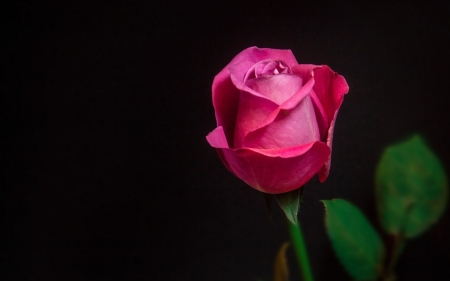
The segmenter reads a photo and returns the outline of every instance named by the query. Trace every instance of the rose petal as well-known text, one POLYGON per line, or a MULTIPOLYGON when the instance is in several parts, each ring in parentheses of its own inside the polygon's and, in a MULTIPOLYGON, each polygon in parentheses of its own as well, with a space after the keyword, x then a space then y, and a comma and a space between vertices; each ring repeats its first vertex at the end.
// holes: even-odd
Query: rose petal
POLYGON ((254 69, 253 73, 255 76, 255 78, 272 76, 278 74, 291 74, 290 68, 286 65, 286 63, 280 60, 264 60, 266 61, 262 61, 258 66, 258 63, 255 64, 256 68, 254 69))
MULTIPOLYGON (((325 135, 327 144, 330 148, 331 151, 335 123, 338 111, 343 101, 344 95, 348 93, 349 87, 344 77, 339 75, 328 67, 324 65, 323 67, 314 70, 314 76, 316 81, 320 81, 320 85, 314 86, 314 91, 327 112, 329 124, 327 133, 325 135)), ((319 181, 324 182, 328 176, 331 164, 331 155, 319 173, 319 181)))
POLYGON ((210 145, 215 148, 229 148, 229 146, 226 139, 226 134, 225 136, 224 130, 222 126, 219 126, 207 135, 206 138, 210 145))
POLYGON ((248 133, 244 139, 243 143, 243 147, 268 149, 277 148, 283 148, 297 146, 316 141, 320 141, 320 135, 315 115, 314 107, 308 94, 296 107, 290 110, 281 110, 273 122, 266 126, 254 131, 248 133))
POLYGON ((329 126, 335 115, 335 113, 339 108, 343 100, 343 96, 348 92, 349 88, 344 78, 335 72, 331 70, 328 66, 325 65, 321 67, 314 69, 314 76, 316 83, 314 87, 314 91, 324 108, 328 116, 329 126))
POLYGON ((316 120, 317 120, 321 138, 321 140, 325 141, 327 131, 329 127, 328 116, 322 104, 315 93, 314 90, 311 90, 310 94, 313 104, 316 115, 316 120))
POLYGON ((227 140, 230 145, 233 146, 234 134, 234 130, 238 108, 240 91, 235 87, 230 78, 228 69, 224 69, 215 77, 213 82, 212 89, 212 97, 213 105, 215 110, 215 114, 217 126, 222 126, 227 137, 227 140))
POLYGON ((349 87, 344 77, 331 70, 328 66, 324 65, 319 67, 311 65, 302 65, 292 67, 292 72, 307 78, 309 70, 316 81, 316 83, 311 93, 311 97, 315 106, 316 114, 319 124, 319 128, 321 132, 321 139, 326 142, 330 149, 330 156, 329 158, 319 172, 319 181, 324 182, 328 176, 331 164, 331 152, 334 128, 338 111, 343 101, 344 95, 348 93, 349 87))
POLYGON ((314 176, 323 165, 329 155, 330 151, 326 144, 319 142, 315 142, 301 146, 271 150, 245 149, 220 149, 219 155, 227 168, 234 174, 242 180, 254 188, 260 191, 273 194, 283 193, 291 191, 302 186, 314 176))
MULTIPOLYGON (((317 119, 321 137, 323 140, 325 137, 325 135, 329 126, 328 117, 327 113, 324 108, 321 102, 313 90, 311 90, 310 95, 313 102, 316 115, 316 119, 317 119)), ((314 69, 322 67, 317 65, 309 64, 303 64, 297 65, 292 67, 292 72, 298 75, 304 79, 314 79, 314 69)))
POLYGON ((271 77, 267 77, 251 79, 246 81, 246 85, 253 90, 258 93, 266 97, 277 104, 280 105, 291 97, 295 94, 301 89, 302 85, 302 79, 299 75, 283 74, 279 74, 271 77))
POLYGON ((289 66, 297 65, 298 63, 296 59, 291 50, 286 49, 284 50, 265 48, 251 47, 246 49, 240 53, 231 61, 229 65, 232 65, 238 62, 246 60, 250 61, 255 63, 266 59, 281 60, 285 62, 289 66))
POLYGON ((311 97, 315 106, 317 118, 319 122, 319 128, 321 132, 321 137, 324 142, 327 138, 328 130, 335 115, 335 113, 339 108, 342 102, 344 94, 348 92, 349 88, 344 78, 333 71, 326 65, 319 66, 311 65, 298 65, 292 67, 292 72, 299 75, 305 79, 310 76, 314 77, 316 82, 311 93, 311 97))
POLYGON ((230 75, 231 80, 232 82, 238 90, 245 91, 252 94, 253 95, 269 100, 268 98, 254 90, 246 85, 244 79, 246 72, 245 73, 241 70, 246 69, 247 69, 253 66, 254 65, 252 62, 248 61, 243 61, 241 62, 229 67, 230 75))
POLYGON ((278 107, 268 115, 266 119, 262 122, 255 128, 252 130, 256 130, 264 127, 267 126, 273 122, 280 113, 281 109, 282 110, 288 111, 294 108, 297 104, 301 102, 303 98, 309 95, 314 84, 314 80, 312 77, 298 92, 278 107))
POLYGON ((308 80, 314 76, 313 74, 313 70, 317 68, 319 68, 322 66, 310 64, 298 64, 296 65, 291 67, 292 72, 298 75, 304 79, 304 80, 308 80))
POLYGON ((280 105, 280 109, 287 110, 293 109, 299 102, 303 100, 303 98, 310 94, 311 91, 316 81, 312 78, 308 79, 310 80, 306 80, 307 82, 297 93, 287 100, 280 105))
POLYGON ((228 170, 229 170, 236 176, 237 176, 231 169, 229 163, 228 165, 228 161, 224 158, 223 150, 221 149, 227 149, 229 148, 223 128, 223 127, 219 126, 207 135, 206 138, 210 145, 215 148, 219 156, 219 157, 228 170))
POLYGON ((245 91, 241 91, 239 103, 239 108, 237 114, 234 136, 234 148, 238 148, 242 147, 242 142, 245 136, 250 132, 258 128, 258 127, 273 111, 277 109, 278 105, 265 98, 249 93, 245 91))
POLYGON ((333 135, 335 124, 336 118, 339 110, 336 110, 335 115, 332 121, 328 131, 328 134, 326 143, 330 149, 330 156, 329 158, 324 165, 319 171, 318 174, 320 182, 324 182, 327 178, 328 177, 331 165, 331 157, 332 145, 333 135))

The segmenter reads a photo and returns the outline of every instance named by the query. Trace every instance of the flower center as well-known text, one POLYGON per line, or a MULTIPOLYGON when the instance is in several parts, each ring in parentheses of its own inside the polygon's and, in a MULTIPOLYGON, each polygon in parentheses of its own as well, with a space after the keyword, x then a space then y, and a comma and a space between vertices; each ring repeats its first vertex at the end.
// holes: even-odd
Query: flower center
POLYGON ((244 78, 244 82, 250 79, 266 77, 271 77, 275 75, 283 73, 286 74, 290 74, 292 73, 290 69, 286 63, 280 60, 263 60, 253 65, 247 72, 244 78))

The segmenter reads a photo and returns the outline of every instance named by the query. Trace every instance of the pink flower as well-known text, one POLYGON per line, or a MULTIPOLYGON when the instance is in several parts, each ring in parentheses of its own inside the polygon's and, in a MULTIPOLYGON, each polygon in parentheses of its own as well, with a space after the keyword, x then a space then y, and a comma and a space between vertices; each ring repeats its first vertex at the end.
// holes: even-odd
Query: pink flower
POLYGON ((216 149, 224 165, 236 176, 252 187, 262 192, 274 194, 289 192, 302 186, 317 173, 321 182, 325 181, 329 173, 333 132, 336 117, 344 96, 349 89, 345 79, 325 65, 298 64, 291 50, 285 50, 251 47, 241 52, 215 77, 212 87, 212 95, 217 123, 217 128, 206 137, 210 145, 216 149))

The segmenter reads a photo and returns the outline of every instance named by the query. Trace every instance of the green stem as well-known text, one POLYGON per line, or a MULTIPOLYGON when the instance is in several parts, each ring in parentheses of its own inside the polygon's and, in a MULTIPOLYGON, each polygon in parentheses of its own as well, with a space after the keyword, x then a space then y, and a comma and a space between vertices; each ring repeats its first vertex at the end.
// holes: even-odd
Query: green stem
POLYGON ((301 272, 304 281, 314 281, 313 277, 308 256, 306 247, 299 222, 295 225, 288 221, 289 231, 298 262, 301 272))
POLYGON ((396 280, 394 269, 397 262, 404 246, 404 238, 402 234, 401 233, 394 236, 394 242, 392 251, 389 264, 386 271, 384 280, 396 280))
POLYGON ((384 276, 384 280, 391 281, 395 281, 396 279, 394 269, 399 258, 401 253, 405 246, 405 238, 403 230, 406 220, 409 216, 412 209, 414 205, 414 203, 410 201, 406 206, 406 210, 404 214, 404 218, 401 222, 400 229, 399 233, 395 234, 394 241, 390 258, 389 263, 385 272, 384 276))

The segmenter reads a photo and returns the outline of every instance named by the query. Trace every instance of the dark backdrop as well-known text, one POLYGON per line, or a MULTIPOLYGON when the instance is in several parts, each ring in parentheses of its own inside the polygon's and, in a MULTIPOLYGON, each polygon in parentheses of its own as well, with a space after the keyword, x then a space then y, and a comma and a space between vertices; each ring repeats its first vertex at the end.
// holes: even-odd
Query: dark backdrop
MULTIPOLYGON (((44 3, 35 1, 2 1, 2 32, 1 49, 3 116, 3 169, 1 273, 6 280, 254 280, 258 277, 271 281, 273 259, 278 248, 288 237, 282 212, 276 207, 270 220, 261 194, 247 186, 227 171, 204 137, 216 127, 210 89, 213 78, 239 51, 251 46, 291 49, 300 63, 326 64, 347 78, 350 90, 341 108, 336 125, 331 173, 327 181, 321 185, 316 178, 308 184, 300 215, 316 280, 350 280, 332 251, 323 226, 324 211, 319 199, 344 198, 359 206, 380 230, 376 217, 373 193, 373 172, 383 148, 414 133, 422 134, 431 148, 437 153, 448 172, 450 165, 450 151, 447 133, 450 128, 449 106, 450 16, 448 5, 435 0, 421 3, 407 1, 298 1, 206 2, 198 5, 191 1, 127 1, 116 3, 57 1, 44 3)), ((443 218, 424 235, 410 242, 398 266, 399 280, 450 280, 450 215, 448 209, 443 218)), ((298 276, 293 254, 289 252, 292 275, 298 276)))

